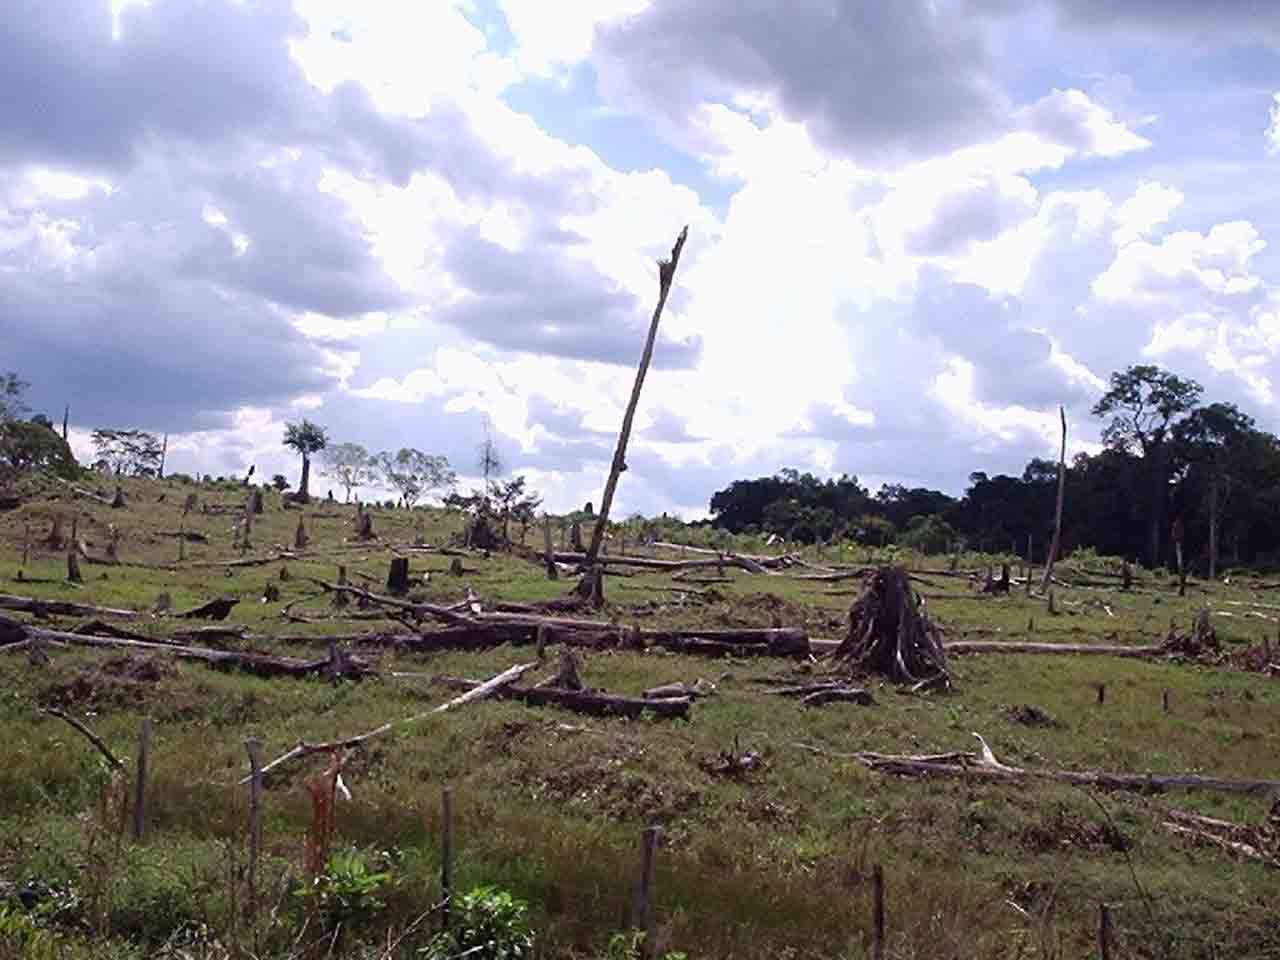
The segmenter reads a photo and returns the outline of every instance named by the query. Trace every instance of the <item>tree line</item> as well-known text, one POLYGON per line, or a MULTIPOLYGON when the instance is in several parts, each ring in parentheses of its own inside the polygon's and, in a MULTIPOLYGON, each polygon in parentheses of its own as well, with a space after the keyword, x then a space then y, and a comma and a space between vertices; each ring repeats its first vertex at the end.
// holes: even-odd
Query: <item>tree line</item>
MULTIPOLYGON (((1199 383, 1153 365, 1134 365, 1111 375, 1108 389, 1091 410, 1103 423, 1104 448, 1096 454, 1080 453, 1066 465, 1063 550, 1085 547, 1155 566, 1173 563, 1180 548, 1192 569, 1213 575, 1222 563, 1280 564, 1280 441, 1232 403, 1202 403, 1203 389, 1199 383)), ((1044 557, 1052 534, 1059 465, 1054 460, 1032 459, 1019 477, 972 472, 964 495, 957 498, 936 490, 887 484, 873 494, 851 474, 825 480, 788 468, 770 477, 736 481, 711 496, 711 523, 732 532, 767 533, 805 543, 846 539, 870 545, 900 544, 933 553, 960 547, 1044 557)))

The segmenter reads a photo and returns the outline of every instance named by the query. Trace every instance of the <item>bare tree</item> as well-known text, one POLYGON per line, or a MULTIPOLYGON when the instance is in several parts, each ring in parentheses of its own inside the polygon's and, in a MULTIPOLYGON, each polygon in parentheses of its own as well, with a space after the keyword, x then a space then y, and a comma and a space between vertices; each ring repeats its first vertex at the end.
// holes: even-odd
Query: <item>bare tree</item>
POLYGON ((688 232, 687 225, 679 235, 673 247, 669 260, 659 260, 659 298, 653 314, 646 342, 637 371, 635 380, 620 432, 608 479, 602 497, 599 513, 586 554, 585 563, 588 567, 594 564, 598 556, 608 521, 609 512, 620 475, 626 468, 625 455, 642 387, 653 354, 660 320, 688 232))
POLYGON ((502 475, 504 465, 492 437, 490 420, 486 416, 484 424, 484 438, 479 447, 477 463, 481 470, 486 490, 492 476, 502 475))
POLYGON ((406 506, 411 509, 423 495, 433 490, 451 487, 456 481, 456 474, 451 470, 446 457, 429 455, 412 448, 401 448, 397 453, 383 452, 374 457, 381 479, 400 494, 406 506))
POLYGON ((375 481, 378 474, 377 466, 365 447, 356 443, 347 442, 328 446, 320 453, 324 468, 321 475, 334 478, 345 488, 346 502, 350 501, 352 492, 375 481))

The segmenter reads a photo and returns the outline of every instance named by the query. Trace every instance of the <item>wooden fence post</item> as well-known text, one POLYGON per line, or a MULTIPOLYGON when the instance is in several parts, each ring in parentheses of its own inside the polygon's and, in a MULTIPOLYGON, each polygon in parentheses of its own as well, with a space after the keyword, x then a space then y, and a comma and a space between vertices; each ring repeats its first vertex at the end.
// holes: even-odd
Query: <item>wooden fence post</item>
POLYGON ((258 899, 257 874, 262 845, 262 760, 263 740, 254 737, 246 740, 245 744, 251 766, 250 793, 250 827, 248 872, 247 876, 248 892, 247 913, 250 925, 256 930, 258 899))
POLYGON ((652 892, 656 861, 656 852, 662 831, 657 825, 644 829, 642 836, 642 851, 640 874, 635 894, 633 910, 632 927, 644 932, 641 953, 642 960, 651 960, 655 955, 655 935, 652 905, 652 892))
POLYGON ((23 547, 22 556, 22 566, 24 567, 28 564, 30 539, 30 521, 28 518, 24 523, 23 547))
POLYGON ((139 842, 145 840, 146 828, 146 783, 149 773, 152 732, 152 721, 149 717, 142 720, 139 733, 139 743, 135 775, 134 808, 134 839, 139 842))
POLYGON ((872 914, 872 947, 871 954, 872 960, 883 960, 884 956, 885 915, 883 869, 881 865, 877 864, 873 867, 872 878, 872 891, 873 895, 872 914))
POLYGON ((1109 960, 1110 956, 1111 926, 1110 910, 1107 904, 1104 902, 1099 904, 1098 948, 1101 960, 1109 960))
POLYGON ((449 926, 453 895, 454 853, 453 820, 453 786, 444 786, 442 794, 441 874, 442 902, 441 930, 447 930, 449 926))
POLYGON ((1167 715, 1170 711, 1170 692, 1168 688, 1162 690, 1162 711, 1167 715))

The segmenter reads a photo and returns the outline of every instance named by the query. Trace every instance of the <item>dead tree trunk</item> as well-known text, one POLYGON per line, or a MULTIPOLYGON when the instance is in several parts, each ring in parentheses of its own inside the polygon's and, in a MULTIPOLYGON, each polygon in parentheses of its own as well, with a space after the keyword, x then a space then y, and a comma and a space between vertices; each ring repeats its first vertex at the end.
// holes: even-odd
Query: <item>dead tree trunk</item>
POLYGON ((165 432, 163 437, 161 454, 157 470, 157 477, 163 480, 165 464, 167 453, 167 432, 165 432))
POLYGON ((589 566, 593 565, 599 553, 619 477, 626 468, 625 456, 634 418, 643 384, 654 350, 659 323, 688 232, 687 225, 676 240, 669 260, 659 261, 659 276, 660 292, 620 432, 608 479, 603 493, 598 516, 587 552, 589 566))
POLYGON ((910 577, 904 567, 881 567, 872 573, 862 594, 850 610, 850 623, 847 636, 833 654, 834 658, 844 662, 858 670, 878 673, 898 683, 946 687, 950 685, 941 631, 920 609, 910 586, 910 577))
POLYGON ((110 504, 111 508, 122 508, 126 506, 126 500, 121 485, 117 483, 113 498, 110 504))
POLYGON ((1054 534, 1046 561, 1045 569, 1041 589, 1046 591, 1052 579, 1053 567, 1056 561, 1061 544, 1061 531, 1065 489, 1065 461, 1067 434, 1067 423, 1065 417, 1065 409, 1060 405, 1062 437, 1058 476, 1058 485, 1055 518, 1054 534))
POLYGON ((1218 504, 1219 472, 1216 468, 1212 475, 1209 494, 1209 554, 1208 567, 1210 580, 1216 580, 1218 548, 1218 504))
POLYGON ((402 594, 408 591, 410 585, 409 562, 409 557, 391 557, 386 586, 387 591, 392 594, 402 594))

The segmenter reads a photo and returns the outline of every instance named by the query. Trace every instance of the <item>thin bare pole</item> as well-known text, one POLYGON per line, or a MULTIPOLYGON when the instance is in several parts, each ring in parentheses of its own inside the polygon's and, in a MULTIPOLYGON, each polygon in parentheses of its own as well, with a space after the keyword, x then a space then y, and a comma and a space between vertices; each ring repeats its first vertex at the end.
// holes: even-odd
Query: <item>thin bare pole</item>
POLYGON ((596 523, 583 565, 590 567, 596 562, 607 526, 610 509, 620 474, 626 469, 625 455, 642 387, 654 350, 659 323, 688 232, 687 225, 679 235, 673 247, 670 259, 659 261, 660 291, 628 405, 624 417, 608 480, 604 490, 596 523))
POLYGON ((1058 483, 1054 535, 1046 561, 1044 575, 1042 581, 1042 591, 1047 590, 1052 578, 1053 567, 1060 549, 1062 520, 1065 488, 1065 461, 1067 434, 1067 425, 1064 408, 1060 405, 1060 413, 1062 433, 1062 439, 1058 478, 1058 483))

